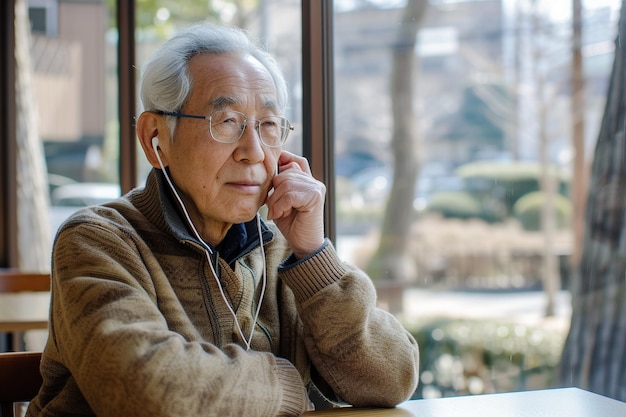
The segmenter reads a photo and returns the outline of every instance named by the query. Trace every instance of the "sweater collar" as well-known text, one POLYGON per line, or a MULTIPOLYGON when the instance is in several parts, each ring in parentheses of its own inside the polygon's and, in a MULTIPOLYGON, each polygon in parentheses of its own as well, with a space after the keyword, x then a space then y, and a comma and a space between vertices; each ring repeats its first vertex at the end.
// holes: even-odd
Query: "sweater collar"
MULTIPOLYGON (((145 204, 136 204, 141 209, 140 205, 153 208, 153 210, 143 210, 150 221, 163 230, 167 231, 180 241, 190 241, 209 249, 213 252, 219 252, 220 256, 230 264, 259 245, 259 237, 256 217, 246 223, 234 224, 228 231, 222 242, 216 247, 198 240, 193 233, 175 196, 171 190, 162 170, 153 168, 147 179, 145 188, 140 192, 139 200, 145 204), (158 206, 160 210, 154 210, 158 206)), ((273 238, 273 233, 261 218, 261 230, 264 244, 268 242, 273 238)))

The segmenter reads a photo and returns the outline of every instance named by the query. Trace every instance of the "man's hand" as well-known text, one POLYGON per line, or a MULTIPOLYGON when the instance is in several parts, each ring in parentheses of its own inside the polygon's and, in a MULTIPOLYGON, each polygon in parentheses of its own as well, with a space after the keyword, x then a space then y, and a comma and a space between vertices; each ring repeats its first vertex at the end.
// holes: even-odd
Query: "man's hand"
POLYGON ((324 222, 323 213, 326 189, 323 183, 316 180, 312 175, 308 162, 305 158, 283 151, 278 161, 279 173, 273 179, 273 190, 268 197, 266 202, 268 209, 268 219, 273 220, 288 242, 293 251, 296 258, 301 259, 318 250, 324 242, 324 222))

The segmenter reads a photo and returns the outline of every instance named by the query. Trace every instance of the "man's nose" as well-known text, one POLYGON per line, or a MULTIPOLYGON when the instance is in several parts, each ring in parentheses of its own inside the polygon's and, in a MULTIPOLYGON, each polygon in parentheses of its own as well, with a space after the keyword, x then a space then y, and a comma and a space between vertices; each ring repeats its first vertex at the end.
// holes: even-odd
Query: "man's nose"
POLYGON ((254 161, 259 161, 264 159, 265 153, 263 147, 263 145, 258 127, 258 121, 254 120, 247 120, 244 124, 244 130, 242 136, 239 141, 242 149, 245 153, 243 159, 254 161))

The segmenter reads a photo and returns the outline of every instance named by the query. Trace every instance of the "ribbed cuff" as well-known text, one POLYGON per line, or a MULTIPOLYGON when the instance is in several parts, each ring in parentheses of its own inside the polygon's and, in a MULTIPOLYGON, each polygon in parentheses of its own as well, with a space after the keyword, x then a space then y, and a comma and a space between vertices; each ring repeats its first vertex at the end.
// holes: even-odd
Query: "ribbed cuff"
POLYGON ((282 278, 292 290, 297 300, 301 302, 306 300, 325 287, 334 283, 341 278, 347 273, 347 269, 338 257, 331 243, 325 245, 321 251, 309 258, 302 260, 287 268, 279 269, 282 274, 282 278))
POLYGON ((295 368, 288 360, 281 358, 276 358, 276 362, 277 372, 283 389, 283 393, 279 413, 280 416, 299 416, 307 410, 308 402, 308 398, 307 393, 301 378, 298 372, 295 368))

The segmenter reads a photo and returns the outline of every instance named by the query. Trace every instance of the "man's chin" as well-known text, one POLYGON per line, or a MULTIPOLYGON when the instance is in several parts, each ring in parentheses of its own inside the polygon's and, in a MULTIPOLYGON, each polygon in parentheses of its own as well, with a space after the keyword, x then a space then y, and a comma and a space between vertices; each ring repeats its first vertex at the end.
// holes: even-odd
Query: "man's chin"
POLYGON ((264 218, 266 218, 267 210, 266 206, 264 205, 255 210, 253 209, 247 210, 243 210, 238 214, 232 213, 234 214, 232 224, 246 223, 254 219, 259 214, 264 218))

